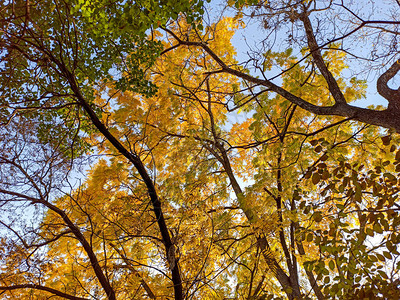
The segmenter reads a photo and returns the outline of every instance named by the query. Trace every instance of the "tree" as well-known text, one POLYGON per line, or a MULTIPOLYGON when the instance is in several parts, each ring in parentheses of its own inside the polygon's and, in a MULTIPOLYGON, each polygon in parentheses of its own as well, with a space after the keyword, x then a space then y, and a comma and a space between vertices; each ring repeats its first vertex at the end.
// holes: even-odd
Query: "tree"
MULTIPOLYGON (((2 9, 2 73, 9 75, 2 78, 2 119, 7 125, 20 110, 35 111, 29 117, 36 117, 44 123, 38 131, 42 142, 50 141, 72 127, 79 127, 75 135, 70 136, 71 140, 76 141, 81 130, 86 133, 96 128, 124 155, 135 165, 146 184, 161 233, 166 252, 174 259, 173 245, 163 215, 160 202, 152 182, 140 158, 130 152, 113 136, 99 119, 99 109, 93 109, 94 86, 110 79, 113 68, 121 70, 120 66, 126 66, 128 72, 117 82, 120 89, 134 88, 147 96, 154 93, 154 86, 143 77, 143 69, 153 61, 158 51, 158 43, 145 38, 145 32, 155 24, 160 25, 179 12, 187 11, 189 18, 193 18, 198 10, 191 10, 203 4, 195 2, 171 2, 166 13, 161 7, 154 11, 151 2, 141 6, 130 3, 104 2, 92 7, 89 3, 61 1, 60 2, 44 1, 35 4, 11 1, 6 3, 2 9), (51 131, 46 130, 58 117, 64 120, 63 126, 56 127, 51 131), (38 109, 48 109, 51 113, 42 115, 38 109), (121 26, 116 34, 116 28, 109 24, 121 26), (80 118, 82 111, 86 112, 85 117, 80 118), (151 6, 151 12, 146 6, 151 6)), ((108 298, 115 299, 115 292, 102 271, 89 244, 79 230, 72 225, 64 212, 56 210, 62 216, 84 248, 98 279, 108 298)), ((176 299, 182 299, 182 285, 178 267, 171 266, 176 299)), ((47 201, 41 197, 31 201, 47 201)), ((72 151, 71 156, 79 154, 72 151)), ((81 152, 82 147, 76 147, 81 152)))
MULTIPOLYGON (((358 3, 346 4, 344 2, 324 1, 320 3, 316 1, 232 1, 238 9, 237 17, 243 19, 245 23, 253 19, 260 20, 265 28, 266 39, 260 39, 261 49, 250 49, 249 53, 254 53, 248 61, 257 72, 261 73, 261 77, 244 72, 238 67, 231 65, 213 52, 212 48, 208 47, 207 43, 193 41, 185 38, 177 39, 177 45, 183 45, 203 48, 217 62, 220 67, 214 71, 228 73, 238 77, 252 85, 262 87, 266 90, 277 93, 294 104, 317 115, 335 115, 349 118, 366 123, 399 130, 398 113, 399 89, 391 88, 388 83, 394 78, 400 69, 399 63, 397 59, 398 53, 397 43, 399 22, 397 18, 399 7, 398 1, 389 1, 379 8, 385 12, 378 16, 383 19, 369 19, 370 15, 376 15, 376 9, 373 3, 365 7, 358 3), (329 65, 326 59, 330 53, 337 51, 346 53, 359 63, 363 61, 376 62, 376 66, 380 69, 384 66, 389 65, 382 74, 378 76, 377 85, 378 92, 388 103, 387 108, 382 110, 361 108, 350 104, 344 90, 341 89, 340 84, 333 74, 335 66, 329 65), (282 73, 289 72, 294 65, 301 65, 310 77, 303 82, 296 82, 299 86, 309 85, 307 80, 316 74, 321 74, 330 90, 329 102, 324 105, 305 99, 303 95, 295 94, 275 83, 273 79, 281 77, 282 73), (295 46, 303 56, 286 69, 278 68, 276 73, 269 77, 265 70, 277 65, 270 62, 268 58, 269 51, 273 50, 275 39, 270 37, 274 35, 283 34, 284 28, 288 36, 279 46, 285 49, 295 46), (359 48, 364 47, 371 50, 364 54, 359 48), (362 34, 372 37, 364 42, 362 34)), ((358 64, 354 65, 359 68, 358 64)))
MULTIPOLYGON (((246 299, 287 298, 291 299, 339 297, 343 298, 378 297, 394 298, 398 296, 398 238, 397 173, 399 160, 397 135, 381 136, 381 128, 363 125, 334 116, 316 117, 293 103, 291 95, 322 106, 329 105, 334 84, 326 79, 332 76, 348 102, 362 98, 366 86, 362 80, 345 81, 346 56, 332 47, 322 53, 317 50, 300 61, 291 50, 266 52, 262 63, 264 71, 272 67, 284 69, 280 88, 267 79, 261 81, 237 63, 230 39, 240 25, 240 18, 222 18, 216 23, 202 26, 183 14, 175 21, 167 21, 168 15, 150 22, 146 5, 138 10, 144 13, 143 27, 124 30, 133 21, 118 4, 92 7, 82 4, 80 13, 67 3, 40 2, 54 15, 44 16, 31 13, 29 3, 17 9, 6 6, 14 19, 3 18, 5 43, 4 70, 15 76, 2 83, 3 119, 1 183, 2 209, 15 216, 25 213, 17 203, 44 208, 43 219, 31 224, 18 223, 18 217, 0 221, 9 236, 2 239, 1 290, 14 299, 61 297, 69 299, 186 298, 200 299, 233 297, 246 299), (95 162, 83 183, 77 186, 70 181, 73 170, 88 158, 95 162), (103 6, 111 9, 110 23, 122 22, 122 29, 112 26, 102 34, 82 31, 98 20, 100 32, 109 26, 100 12, 103 6), (44 33, 43 26, 60 28, 59 32, 44 33), (323 58, 328 73, 316 62, 323 58), (158 22, 161 29, 145 31, 158 22), (138 48, 132 55, 128 51, 130 44, 138 48), (307 64, 318 66, 310 74, 307 64), (231 122, 237 111, 240 122, 231 122), (111 64, 106 55, 117 60, 111 64)), ((311 8, 300 3, 292 9, 311 8)))

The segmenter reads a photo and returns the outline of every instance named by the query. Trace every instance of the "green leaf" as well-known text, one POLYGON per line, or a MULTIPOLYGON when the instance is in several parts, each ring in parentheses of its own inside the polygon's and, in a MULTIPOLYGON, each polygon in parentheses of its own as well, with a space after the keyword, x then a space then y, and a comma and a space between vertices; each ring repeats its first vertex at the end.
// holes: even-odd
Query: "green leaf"
POLYGON ((327 180, 330 176, 330 175, 329 171, 325 170, 324 170, 321 176, 322 181, 323 180, 327 180))
POLYGON ((333 260, 330 260, 328 266, 329 264, 329 268, 333 271, 335 270, 335 264, 333 260))
POLYGON ((372 230, 372 229, 368 227, 367 229, 366 227, 366 234, 372 237, 373 237, 375 233, 374 234, 374 230, 372 230))
POLYGON ((394 184, 397 182, 397 179, 393 174, 389 173, 384 173, 383 175, 386 179, 394 184))
POLYGON ((383 255, 388 259, 391 260, 392 258, 392 254, 391 256, 390 252, 386 251, 383 251, 383 255))
POLYGON ((376 255, 379 260, 383 262, 385 262, 385 257, 382 255, 378 253, 376 255))
POLYGON ((388 275, 386 274, 387 273, 381 270, 378 270, 378 272, 383 279, 388 279, 388 275))
POLYGON ((400 151, 399 149, 396 153, 395 158, 396 161, 400 161, 400 151))
POLYGON ((322 220, 322 213, 319 211, 315 212, 313 215, 313 219, 317 222, 321 222, 322 220))
POLYGON ((312 182, 314 185, 318 184, 321 178, 319 174, 320 173, 315 172, 315 174, 314 172, 312 176, 311 180, 312 178, 312 182))
POLYGON ((383 230, 379 223, 376 222, 373 226, 373 230, 378 233, 381 234, 383 233, 383 230))
POLYGON ((307 242, 311 242, 313 239, 314 235, 312 233, 308 233, 310 234, 307 234, 306 242, 307 240, 307 242))
POLYGON ((391 135, 386 135, 388 136, 381 137, 381 138, 383 145, 389 145, 391 140, 391 135))

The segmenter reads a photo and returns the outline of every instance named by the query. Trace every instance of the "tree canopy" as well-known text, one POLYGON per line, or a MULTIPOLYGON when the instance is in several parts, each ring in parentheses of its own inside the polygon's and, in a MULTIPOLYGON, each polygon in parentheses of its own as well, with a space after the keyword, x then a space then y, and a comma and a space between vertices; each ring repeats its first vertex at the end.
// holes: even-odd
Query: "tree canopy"
POLYGON ((381 2, 292 0, 207 2, 199 1, 113 1, 57 0, 19 1, 9 0, 0 5, 0 210, 0 295, 5 299, 362 299, 396 299, 400 297, 399 209, 400 137, 400 86, 397 75, 400 70, 398 42, 400 2, 394 0, 381 2), (368 89, 373 80, 379 96, 373 97, 368 89), (371 97, 375 105, 365 107, 361 103, 371 97))

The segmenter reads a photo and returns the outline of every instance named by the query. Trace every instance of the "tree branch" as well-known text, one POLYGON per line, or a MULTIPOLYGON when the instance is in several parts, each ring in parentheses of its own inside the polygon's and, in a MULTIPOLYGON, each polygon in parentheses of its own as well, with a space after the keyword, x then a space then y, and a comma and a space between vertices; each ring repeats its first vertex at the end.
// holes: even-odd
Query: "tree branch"
POLYGON ((334 99, 336 104, 346 104, 345 98, 340 88, 337 83, 336 79, 335 79, 325 63, 321 53, 321 51, 316 41, 311 22, 306 11, 300 18, 303 22, 306 33, 308 45, 312 56, 318 68, 325 79, 328 85, 330 91, 334 99))
POLYGON ((42 204, 60 216, 71 231, 81 244, 89 258, 91 265, 96 276, 107 295, 108 299, 112 300, 116 300, 115 293, 110 283, 107 279, 103 272, 102 268, 100 266, 95 253, 90 245, 80 230, 71 220, 63 210, 45 200, 32 197, 18 193, 1 189, 0 188, 0 193, 9 195, 23 199, 23 201, 29 201, 32 203, 38 203, 42 204))
MULTIPOLYGON (((80 105, 85 111, 93 124, 99 131, 115 148, 115 149, 131 162, 137 170, 145 184, 151 201, 165 248, 166 255, 176 262, 178 261, 175 256, 175 247, 173 243, 167 226, 165 220, 160 201, 154 184, 140 158, 136 155, 132 153, 114 136, 100 120, 89 104, 81 93, 80 89, 77 84, 74 76, 66 67, 66 66, 57 61, 57 63, 62 70, 63 74, 68 81, 80 105)), ((178 265, 176 263, 170 267, 172 274, 172 279, 174 286, 175 299, 179 300, 183 299, 182 281, 178 265)))
MULTIPOLYGON (((206 43, 197 41, 186 41, 181 39, 169 30, 164 28, 164 30, 175 38, 180 45, 189 46, 200 47, 217 62, 221 69, 221 71, 238 77, 242 79, 267 88, 271 91, 276 93, 291 102, 297 105, 301 108, 317 115, 334 115, 349 118, 368 124, 380 126, 394 129, 398 132, 400 132, 400 118, 398 118, 398 112, 393 109, 388 109, 381 111, 373 110, 350 105, 340 99, 341 96, 336 96, 336 104, 332 106, 321 106, 315 105, 291 93, 285 89, 275 84, 267 79, 261 79, 253 76, 247 73, 233 68, 225 64, 225 63, 215 52, 210 49, 206 43)), ((397 70, 395 65, 392 70, 397 70)), ((388 80, 394 76, 394 73, 388 80)), ((334 94, 335 90, 330 92, 334 94)), ((385 76, 381 79, 384 81, 385 76)), ((392 75, 392 71, 388 73, 392 75)))
POLYGON ((7 291, 22 289, 33 289, 45 291, 66 299, 75 300, 89 300, 88 298, 84 298, 71 295, 52 288, 47 287, 35 284, 18 284, 20 285, 4 286, 0 286, 0 290, 7 291))
POLYGON ((377 90, 379 94, 383 97, 389 102, 388 106, 388 110, 393 110, 400 113, 400 87, 396 90, 392 89, 388 87, 388 81, 394 77, 400 70, 400 60, 395 61, 391 67, 380 76, 377 81, 377 90))

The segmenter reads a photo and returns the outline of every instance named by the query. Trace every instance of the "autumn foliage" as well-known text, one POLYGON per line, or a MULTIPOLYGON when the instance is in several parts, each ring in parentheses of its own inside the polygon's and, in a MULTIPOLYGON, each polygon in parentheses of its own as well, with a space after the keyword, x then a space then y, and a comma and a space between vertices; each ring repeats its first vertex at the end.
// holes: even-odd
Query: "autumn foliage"
MULTIPOLYGON (((263 9, 277 13, 270 7, 248 1, 232 1, 227 4, 236 8, 235 13, 222 16, 215 22, 207 22, 202 1, 176 1, 132 3, 127 1, 89 3, 85 1, 46 1, 33 6, 29 2, 11 1, 1 6, 1 70, 6 76, 1 79, 0 134, 0 294, 3 299, 348 299, 396 299, 400 297, 399 208, 400 137, 394 131, 397 123, 376 116, 392 116, 399 108, 393 104, 399 96, 393 91, 387 111, 377 106, 362 110, 351 103, 366 97, 366 81, 347 74, 349 56, 336 40, 319 49, 311 25, 314 1, 287 2, 292 9, 283 21, 303 24, 307 43, 289 48, 262 52, 254 65, 240 63, 232 40, 235 33, 246 26, 246 8, 255 16, 263 9), (265 75, 280 69, 279 85, 265 75)), ((397 67, 394 63, 379 79, 383 95, 390 90, 387 84, 397 67)))

